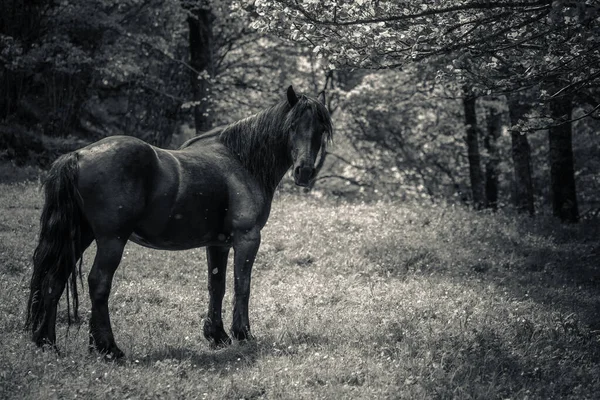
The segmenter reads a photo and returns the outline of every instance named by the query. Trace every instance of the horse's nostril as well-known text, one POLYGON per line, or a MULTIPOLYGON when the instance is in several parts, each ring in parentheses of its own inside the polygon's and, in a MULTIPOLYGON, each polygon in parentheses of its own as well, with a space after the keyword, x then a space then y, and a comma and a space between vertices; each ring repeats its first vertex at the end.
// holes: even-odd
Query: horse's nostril
POLYGON ((301 166, 300 168, 299 166, 295 168, 294 173, 294 174, 296 178, 300 177, 301 171, 301 166))

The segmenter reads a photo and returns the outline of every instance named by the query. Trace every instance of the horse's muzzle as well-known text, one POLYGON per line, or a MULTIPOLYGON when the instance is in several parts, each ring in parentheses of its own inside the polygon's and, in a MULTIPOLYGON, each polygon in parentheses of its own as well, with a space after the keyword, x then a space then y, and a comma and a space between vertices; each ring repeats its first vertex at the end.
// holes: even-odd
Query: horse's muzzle
POLYGON ((314 177, 316 173, 316 169, 313 167, 302 166, 304 167, 297 166, 294 170, 294 176, 295 184, 299 186, 303 186, 305 187, 309 186, 310 182, 314 177))

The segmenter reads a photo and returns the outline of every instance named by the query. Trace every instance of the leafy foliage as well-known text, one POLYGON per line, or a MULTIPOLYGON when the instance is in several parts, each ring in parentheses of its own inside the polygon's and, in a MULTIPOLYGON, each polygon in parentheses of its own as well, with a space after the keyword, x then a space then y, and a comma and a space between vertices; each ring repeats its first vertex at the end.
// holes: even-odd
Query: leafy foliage
POLYGON ((299 1, 283 0, 271 2, 259 1, 238 1, 239 6, 252 14, 256 19, 253 26, 311 46, 314 52, 325 57, 330 68, 400 68, 413 62, 425 60, 437 64, 438 76, 448 76, 459 85, 466 80, 480 93, 487 94, 510 91, 526 87, 536 86, 538 99, 547 100, 554 96, 578 92, 587 96, 594 92, 593 107, 600 103, 596 93, 600 80, 600 38, 596 33, 600 20, 600 6, 590 1, 516 1, 506 0, 487 3, 469 0, 454 2, 450 5, 439 3, 431 4, 415 1, 365 1, 309 0, 299 1))
POLYGON ((393 71, 369 74, 363 77, 361 83, 345 93, 339 129, 352 137, 356 152, 363 155, 363 179, 378 184, 380 191, 404 198, 443 196, 451 196, 459 191, 465 173, 464 169, 465 145, 458 133, 462 129, 460 104, 449 96, 444 88, 427 82, 414 86, 415 71, 409 69, 401 72, 393 71), (379 168, 367 168, 377 164, 379 168))

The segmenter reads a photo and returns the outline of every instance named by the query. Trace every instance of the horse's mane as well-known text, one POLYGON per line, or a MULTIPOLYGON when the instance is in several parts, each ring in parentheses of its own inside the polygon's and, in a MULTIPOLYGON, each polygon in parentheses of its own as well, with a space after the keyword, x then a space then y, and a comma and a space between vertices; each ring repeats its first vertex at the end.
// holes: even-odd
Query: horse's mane
MULTIPOLYGON (((272 173, 289 166, 292 161, 288 154, 289 137, 294 121, 300 119, 306 109, 310 108, 320 121, 324 129, 321 153, 325 154, 327 144, 332 140, 333 127, 329 113, 324 105, 318 100, 301 95, 297 104, 293 108, 285 100, 259 113, 228 125, 220 130, 220 139, 251 173, 268 188, 275 189, 281 177, 272 173)), ((210 135, 211 131, 204 135, 210 135)))

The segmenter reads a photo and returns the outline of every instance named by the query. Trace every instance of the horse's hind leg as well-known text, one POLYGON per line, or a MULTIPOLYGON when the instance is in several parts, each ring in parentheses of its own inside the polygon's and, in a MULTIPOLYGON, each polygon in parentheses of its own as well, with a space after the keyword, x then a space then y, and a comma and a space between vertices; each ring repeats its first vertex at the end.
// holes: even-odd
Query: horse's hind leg
POLYGON ((117 237, 97 239, 97 251, 93 266, 88 276, 88 280, 92 311, 90 321, 90 349, 94 348, 104 355, 108 359, 117 359, 123 357, 124 353, 118 348, 115 342, 111 326, 108 308, 108 300, 114 274, 120 262, 125 244, 129 235, 117 237))
POLYGON ((223 326, 222 315, 222 302, 225 291, 227 262, 229 251, 229 247, 221 247, 209 246, 207 249, 208 273, 208 280, 209 302, 208 312, 205 320, 203 330, 205 338, 210 341, 213 346, 219 347, 231 344, 231 340, 225 331, 223 326))
MULTIPOLYGON (((43 286, 39 296, 43 296, 43 318, 33 336, 33 340, 39 346, 47 345, 56 346, 56 324, 57 308, 59 300, 63 293, 67 283, 71 270, 67 268, 56 268, 55 272, 49 273, 43 286)), ((80 253, 76 254, 76 260, 83 256, 83 252, 87 249, 93 240, 93 236, 90 229, 82 225, 81 239, 80 243, 81 247, 80 253)))
POLYGON ((47 285, 43 285, 43 293, 40 294, 43 298, 44 315, 37 329, 33 334, 33 339, 37 346, 49 345, 53 347, 56 345, 56 326, 57 305, 66 285, 70 271, 62 269, 47 275, 47 285))

